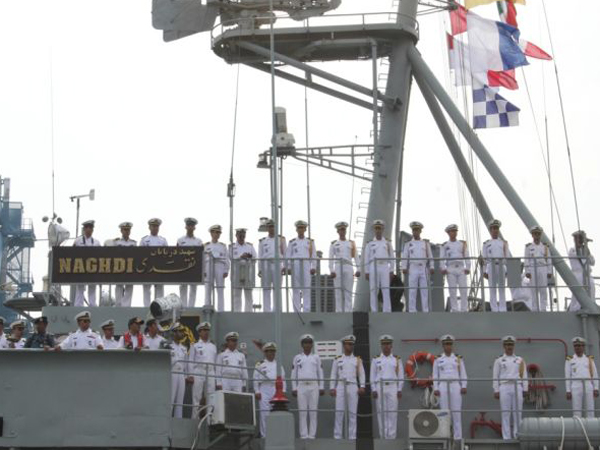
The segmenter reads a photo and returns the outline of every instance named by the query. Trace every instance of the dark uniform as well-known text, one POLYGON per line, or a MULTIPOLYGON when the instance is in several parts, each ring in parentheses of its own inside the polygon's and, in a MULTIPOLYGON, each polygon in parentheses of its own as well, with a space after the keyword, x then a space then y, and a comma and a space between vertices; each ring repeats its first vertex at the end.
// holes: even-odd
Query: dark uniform
MULTIPOLYGON (((36 332, 29 336, 26 341, 24 347, 27 348, 33 348, 42 349, 45 347, 49 347, 54 348, 56 344, 54 336, 51 334, 46 332, 42 333, 38 333, 36 332)), ((47 317, 43 316, 35 319, 33 324, 37 324, 42 322, 46 324, 48 323, 47 317)))

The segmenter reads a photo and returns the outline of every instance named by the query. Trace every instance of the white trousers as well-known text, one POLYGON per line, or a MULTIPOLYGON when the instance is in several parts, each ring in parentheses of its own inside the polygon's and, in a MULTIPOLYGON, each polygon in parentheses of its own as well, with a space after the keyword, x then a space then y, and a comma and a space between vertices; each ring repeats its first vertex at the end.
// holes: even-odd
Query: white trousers
POLYGON ((499 386, 501 415, 502 419, 502 431, 503 439, 506 440, 517 439, 518 430, 522 415, 523 395, 521 387, 517 385, 516 389, 514 383, 506 383, 499 386), (511 417, 512 419, 512 432, 511 429, 511 417))
POLYGON ((490 303, 491 310, 494 312, 506 312, 507 310, 506 304, 505 281, 506 267, 502 264, 497 264, 493 263, 488 266, 488 279, 490 303), (499 302, 497 301, 499 296, 499 302))
POLYGON ((532 270, 531 286, 532 311, 547 311, 548 303, 548 269, 545 267, 538 267, 532 270))
POLYGON ((210 396, 215 390, 215 377, 198 376, 194 376, 194 381, 192 393, 193 401, 193 405, 192 418, 198 418, 200 405, 203 397, 206 399, 206 404, 208 404, 210 396))
POLYGON ((358 386, 354 383, 345 384, 339 383, 336 389, 335 410, 336 408, 334 431, 334 439, 343 439, 344 424, 346 417, 346 411, 348 411, 347 425, 347 439, 352 440, 356 439, 357 418, 358 396, 358 386))
POLYGON ((279 281, 279 286, 281 289, 282 283, 281 269, 276 269, 275 263, 262 262, 261 267, 261 284, 263 295, 263 312, 272 312, 272 292, 275 286, 275 277, 278 277, 279 281))
POLYGON ((266 420, 271 411, 272 406, 270 402, 276 392, 274 383, 271 385, 262 383, 260 387, 259 391, 261 395, 261 400, 259 401, 260 419, 260 425, 259 423, 261 437, 266 437, 266 420))
MULTIPOLYGON (((595 287, 594 280, 591 274, 584 276, 584 273, 580 271, 572 271, 578 281, 578 285, 582 286, 587 288, 591 298, 595 300, 595 287)), ((580 305, 576 298, 573 297, 571 301, 570 305, 568 309, 570 311, 577 311, 581 309, 580 305)))
MULTIPOLYGON (((74 306, 81 307, 85 306, 85 297, 86 285, 76 285, 75 290, 76 294, 75 295, 74 306)), ((96 289, 97 285, 93 284, 91 284, 87 286, 88 300, 88 304, 91 308, 97 306, 96 297, 96 289)))
POLYGON ((225 281, 224 277, 225 271, 225 267, 220 264, 215 264, 214 271, 214 275, 211 270, 207 272, 205 282, 205 305, 213 305, 213 289, 216 285, 217 301, 218 304, 214 305, 217 311, 224 311, 224 289, 225 281))
POLYGON ((377 390, 378 396, 376 400, 376 407, 378 416, 379 434, 382 439, 396 439, 397 427, 398 391, 396 382, 383 382, 383 386, 377 390))
POLYGON ((371 265, 370 270, 370 304, 372 312, 378 312, 378 295, 379 289, 381 289, 383 300, 383 312, 391 312, 390 285, 390 271, 389 264, 381 264, 371 265))
POLYGON ((182 374, 172 374, 172 386, 171 384, 172 391, 173 417, 178 418, 182 418, 183 414, 183 405, 185 390, 185 376, 182 374))
POLYGON ((115 285, 115 303, 117 307, 131 307, 132 298, 133 294, 133 290, 134 286, 132 285, 115 285))
POLYGON ((351 264, 336 264, 335 269, 336 277, 333 279, 335 291, 336 308, 336 312, 352 312, 352 295, 354 284, 354 270, 351 264))
POLYGON ((461 417, 462 403, 462 399, 460 383, 456 382, 441 382, 439 387, 440 391, 440 409, 445 410, 450 410, 452 419, 453 435, 455 440, 462 440, 462 422, 461 417))
POLYGON ((294 307, 297 311, 310 312, 311 306, 311 283, 310 264, 294 260, 292 272, 292 288, 293 292, 292 297, 294 307))
MULTIPOLYGON (((151 291, 152 285, 146 284, 143 287, 143 298, 144 306, 147 307, 149 306, 153 299, 152 298, 151 291)), ((154 285, 154 299, 164 297, 164 285, 154 285)))
POLYGON ((181 298, 183 308, 191 308, 195 307, 196 298, 197 292, 197 286, 199 285, 193 284, 188 285, 180 285, 179 292, 180 290, 180 300, 181 298))
POLYGON ((429 312, 428 285, 428 280, 427 267, 424 265, 409 264, 408 281, 408 291, 409 299, 408 312, 417 312, 416 306, 417 292, 418 290, 420 292, 421 306, 421 312, 429 312))
POLYGON ((572 392, 572 401, 573 417, 582 417, 582 411, 586 411, 586 418, 592 418, 595 416, 594 411, 595 406, 594 403, 594 397, 593 392, 594 390, 592 382, 588 381, 583 382, 579 381, 572 381, 571 394, 572 392))
POLYGON ((243 391, 244 384, 243 380, 239 379, 222 379, 222 389, 226 391, 241 392, 243 391))
POLYGON ((457 265, 456 267, 451 264, 447 268, 447 276, 448 289, 450 300, 450 308, 451 312, 468 312, 468 298, 467 275, 464 273, 465 269, 462 264, 457 265), (457 287, 460 292, 460 304, 457 298, 457 287))
POLYGON ((319 396, 319 386, 317 382, 300 382, 297 389, 298 403, 299 430, 301 439, 313 439, 316 437, 317 429, 317 411, 319 396), (307 423, 307 418, 309 419, 310 423, 307 423))
POLYGON ((247 289, 235 288, 233 291, 233 306, 232 310, 236 312, 242 312, 242 292, 244 295, 245 299, 244 312, 253 312, 253 291, 251 288, 247 289))

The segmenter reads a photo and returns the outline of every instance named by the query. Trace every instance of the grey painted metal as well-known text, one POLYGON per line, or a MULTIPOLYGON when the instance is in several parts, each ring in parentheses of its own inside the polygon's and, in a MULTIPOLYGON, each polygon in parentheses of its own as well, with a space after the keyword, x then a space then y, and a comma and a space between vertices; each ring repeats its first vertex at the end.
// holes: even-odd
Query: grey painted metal
MULTIPOLYGON (((527 228, 527 230, 539 224, 513 187, 460 112, 450 97, 445 91, 425 62, 416 48, 410 47, 408 55, 415 73, 415 77, 428 85, 470 145, 480 160, 527 228)), ((541 240, 549 247, 554 266, 569 287, 575 297, 582 306, 582 312, 595 315, 600 314, 600 309, 590 297, 586 290, 580 285, 572 272, 548 236, 544 233, 541 240)))
POLYGON ((527 418, 522 421, 519 432, 519 439, 522 450, 541 450, 545 448, 561 448, 565 450, 588 450, 589 446, 584 433, 584 428, 590 442, 593 447, 600 447, 600 418, 582 418, 578 420, 572 417, 555 418, 542 417, 538 418, 527 418))
POLYGON ((270 413, 266 421, 266 430, 267 436, 265 440, 265 450, 295 450, 295 423, 293 414, 288 412, 278 411, 270 413))

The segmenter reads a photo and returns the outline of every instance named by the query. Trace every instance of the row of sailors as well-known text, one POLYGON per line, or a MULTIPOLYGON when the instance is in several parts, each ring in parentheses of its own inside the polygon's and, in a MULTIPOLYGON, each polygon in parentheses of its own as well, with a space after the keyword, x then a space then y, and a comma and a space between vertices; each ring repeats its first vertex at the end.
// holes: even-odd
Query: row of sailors
MULTIPOLYGON (((317 271, 317 252, 314 240, 306 237, 308 223, 301 220, 295 223, 297 236, 287 244, 283 236, 276 240, 274 222, 270 219, 267 223, 268 236, 260 239, 258 256, 261 260, 258 274, 262 284, 265 313, 272 310, 271 294, 276 285, 281 286, 281 275, 291 274, 293 306, 298 311, 310 312, 311 294, 311 278, 317 271), (277 250, 284 260, 278 268, 273 261, 262 261, 275 258, 277 250)), ((219 224, 209 228, 211 242, 205 245, 205 304, 212 304, 212 292, 216 286, 217 310, 224 311, 224 287, 231 268, 231 260, 235 265, 233 273, 233 311, 242 311, 242 292, 245 298, 245 312, 253 311, 254 264, 257 254, 252 244, 246 241, 246 229, 236 229, 236 241, 229 248, 219 240, 223 229, 219 224)), ((401 270, 405 276, 408 289, 408 312, 417 312, 417 294, 421 299, 421 311, 429 312, 429 276, 434 273, 434 262, 431 244, 420 236, 424 225, 416 221, 410 223, 413 238, 404 244, 401 256, 401 270)), ((378 311, 378 293, 382 292, 384 312, 391 312, 390 284, 395 268, 395 253, 391 242, 384 238, 385 222, 376 219, 373 223, 374 239, 366 244, 363 255, 365 276, 370 285, 370 304, 372 312, 378 311)), ((335 285, 336 311, 351 311, 354 280, 361 273, 353 267, 362 267, 356 243, 347 238, 348 223, 340 222, 335 225, 339 237, 331 243, 329 251, 329 269, 335 285)), ((445 228, 450 239, 440 246, 441 271, 447 278, 451 312, 464 312, 468 310, 468 278, 471 268, 467 241, 457 239, 459 226, 452 224, 445 228), (456 292, 460 290, 460 302, 456 292)), ((481 255, 485 262, 483 275, 488 281, 492 311, 506 311, 506 259, 511 257, 508 242, 500 237, 501 221, 493 219, 488 225, 491 238, 483 243, 481 255)), ((524 272, 532 287, 533 311, 546 311, 548 306, 548 283, 552 276, 552 265, 548 247, 541 242, 542 228, 537 226, 530 229, 533 241, 525 246, 524 272)), ((571 267, 580 285, 587 287, 592 299, 596 293, 590 268, 596 263, 587 245, 590 240, 582 230, 573 233, 575 244, 569 251, 571 267)), ((167 240, 158 235, 161 219, 149 219, 150 234, 141 239, 140 246, 167 246, 167 240)), ((197 219, 185 218, 186 235, 178 239, 177 246, 202 246, 203 242, 194 235, 197 219)), ((94 221, 85 221, 83 225, 84 234, 76 239, 74 246, 93 246, 101 244, 93 238, 94 221)), ((180 294, 184 307, 194 307, 196 299, 197 285, 181 285, 180 294)), ((121 306, 131 306, 133 285, 116 286, 116 303, 121 306)), ((124 222, 120 224, 122 236, 114 240, 112 245, 133 247, 137 243, 129 238, 132 223, 124 222)), ((75 306, 83 306, 85 286, 76 286, 75 306)), ((144 305, 148 306, 151 299, 151 285, 144 285, 144 305)), ((95 306, 95 286, 88 286, 89 305, 95 306)), ((165 293, 162 285, 155 285, 155 297, 162 297, 165 293)), ((570 309, 577 310, 579 305, 575 302, 570 309)))
MULTIPOLYGON (((173 325, 174 341, 170 344, 172 365, 172 399, 175 417, 182 417, 182 407, 186 383, 192 384, 193 417, 197 418, 203 398, 207 399, 215 389, 244 393, 248 388, 249 378, 245 354, 238 350, 238 332, 230 332, 225 335, 226 348, 221 353, 210 339, 211 324, 203 321, 196 328, 200 339, 188 348, 183 344, 184 328, 179 324, 173 325)), ((354 354, 356 339, 352 334, 341 339, 344 353, 333 361, 330 377, 330 395, 335 398, 335 415, 334 438, 341 439, 344 434, 344 424, 347 420, 347 439, 356 439, 356 429, 358 398, 366 393, 366 376, 363 360, 354 354)), ((396 439, 398 402, 402 397, 405 370, 401 358, 392 352, 394 338, 387 334, 380 337, 381 353, 372 360, 370 367, 371 392, 376 404, 379 433, 383 439, 396 439)), ((493 363, 493 389, 495 398, 499 400, 502 418, 502 435, 505 440, 516 439, 521 418, 524 393, 528 392, 527 365, 523 358, 515 354, 516 339, 511 335, 501 339, 504 351, 493 363)), ((317 431, 319 397, 325 394, 324 373, 320 357, 313 352, 314 338, 308 334, 300 337, 302 352, 293 358, 291 374, 292 394, 297 398, 300 438, 315 439, 317 431)), ((114 321, 110 320, 102 323, 103 338, 90 329, 91 314, 85 310, 77 315, 78 330, 65 339, 56 349, 99 349, 126 348, 136 350, 166 348, 155 321, 147 321, 147 336, 140 333, 141 319, 133 317, 129 322, 129 331, 118 340, 114 340, 114 321)), ((432 377, 434 394, 439 397, 441 409, 451 410, 454 440, 462 440, 462 398, 467 392, 467 373, 464 358, 454 352, 454 338, 451 334, 440 337, 443 351, 433 362, 432 377)), ((594 400, 599 394, 598 372, 593 357, 585 354, 585 339, 577 337, 572 339, 575 354, 567 357, 565 364, 566 394, 572 405, 574 416, 594 417, 594 400)), ((266 419, 271 409, 270 401, 275 394, 275 381, 277 377, 276 344, 270 342, 262 345, 265 358, 255 364, 253 386, 260 413, 260 433, 264 438, 266 430, 266 419)), ((36 319, 36 331, 32 340, 39 344, 33 347, 50 349, 55 343, 45 330, 47 319, 36 319)), ((284 367, 280 377, 286 378, 284 367)))

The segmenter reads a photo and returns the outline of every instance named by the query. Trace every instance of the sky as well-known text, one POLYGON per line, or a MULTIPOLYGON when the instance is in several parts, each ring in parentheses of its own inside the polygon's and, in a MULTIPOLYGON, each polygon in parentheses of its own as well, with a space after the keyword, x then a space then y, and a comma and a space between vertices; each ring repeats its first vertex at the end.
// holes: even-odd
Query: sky
MULTIPOLYGON (((0 176, 11 178, 11 200, 24 202, 26 217, 32 218, 38 238, 46 238, 46 225, 40 220, 54 209, 75 236, 75 205, 68 197, 96 189, 96 200, 82 200, 81 220, 96 219, 95 235, 102 240, 118 237, 120 221, 133 221, 132 237, 138 240, 147 233, 147 219, 159 216, 163 221, 161 233, 172 245, 184 232, 184 217, 198 218, 197 235, 207 241, 209 226, 218 223, 229 228, 229 209, 226 188, 231 168, 237 67, 226 64, 210 49, 210 32, 164 44, 161 32, 152 28, 150 0, 0 0, 0 176), (54 190, 52 180, 52 153, 54 157, 54 190)), ((530 0, 527 6, 518 6, 521 35, 554 55, 559 72, 569 136, 581 226, 592 238, 600 236, 597 201, 600 195, 597 114, 600 61, 595 34, 599 5, 589 0, 580 0, 575 8, 565 8, 563 3, 546 2, 553 48, 546 30, 541 0, 530 0)), ((518 74, 521 90, 501 94, 522 109, 519 128, 478 131, 478 135, 546 231, 551 228, 547 173, 541 155, 546 152, 546 118, 553 185, 568 246, 571 232, 578 228, 553 62, 534 61, 518 74)), ((406 230, 410 221, 418 220, 425 224, 424 235, 436 244, 446 241, 445 226, 454 222, 472 231, 479 227, 483 241, 487 233, 468 210, 461 216, 459 205, 464 194, 450 156, 415 84, 412 90, 404 161, 402 227, 406 230)), ((269 172, 256 168, 258 154, 268 149, 271 135, 270 77, 243 66, 240 70, 234 169, 236 189, 234 226, 249 228, 248 241, 256 243, 261 236, 257 231, 259 217, 270 216, 269 172)), ((289 131, 295 135, 297 146, 304 146, 306 125, 310 146, 371 143, 371 113, 309 90, 307 124, 305 120, 305 90, 301 87, 279 79, 276 84, 276 104, 287 109, 289 131)), ((313 167, 310 171, 311 231, 318 249, 327 252, 329 242, 335 238, 334 223, 353 218, 353 232, 363 229, 357 222, 367 211, 358 207, 369 198, 360 192, 366 183, 313 167)), ((448 13, 443 12, 419 17, 420 33, 419 50, 438 78, 454 94, 447 68, 444 34, 448 13)), ((307 218, 306 166, 301 162, 288 159, 284 161, 283 234, 293 238, 293 221, 307 218)), ((519 255, 531 236, 482 167, 476 164, 478 180, 495 216, 503 221, 503 233, 515 255, 519 255)), ((316 66, 369 87, 371 81, 371 62, 330 62, 316 66)), ((392 0, 345 0, 336 13, 393 11, 392 0)), ((40 240, 33 251, 32 271, 38 291, 47 269, 47 243, 40 240)), ((494 5, 480 7, 475 11, 488 18, 497 18, 494 5)), ((558 248, 564 255, 566 248, 555 217, 558 248)))

